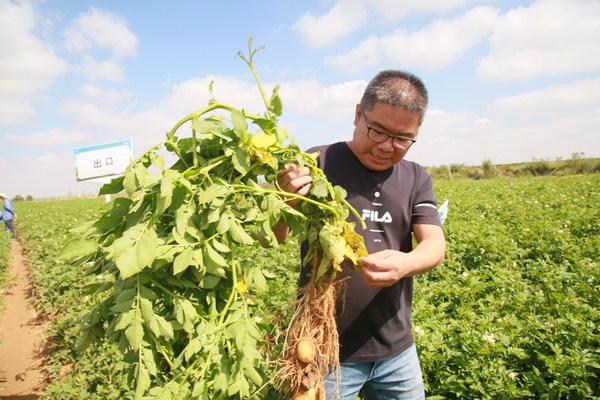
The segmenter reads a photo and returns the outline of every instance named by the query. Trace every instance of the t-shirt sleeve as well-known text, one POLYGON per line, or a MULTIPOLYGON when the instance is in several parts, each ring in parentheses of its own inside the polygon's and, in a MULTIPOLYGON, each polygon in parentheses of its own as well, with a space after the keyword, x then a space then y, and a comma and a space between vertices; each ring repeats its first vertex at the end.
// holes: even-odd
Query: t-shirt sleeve
POLYGON ((412 208, 412 224, 430 224, 442 226, 437 207, 437 200, 434 193, 433 188, 432 178, 425 170, 420 168, 418 175, 418 181, 412 208))

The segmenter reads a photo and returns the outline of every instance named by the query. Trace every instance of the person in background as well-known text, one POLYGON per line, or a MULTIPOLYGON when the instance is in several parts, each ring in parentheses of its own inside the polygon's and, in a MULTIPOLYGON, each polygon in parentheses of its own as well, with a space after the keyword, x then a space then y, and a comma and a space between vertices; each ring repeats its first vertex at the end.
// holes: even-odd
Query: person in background
MULTIPOLYGON (((367 399, 424 399, 424 384, 411 326, 411 308, 413 293, 413 277, 435 268, 445 257, 446 242, 438 212, 431 178, 422 166, 404 159, 409 149, 417 140, 428 102, 428 93, 422 81, 412 74, 403 71, 385 70, 376 75, 369 83, 353 115, 354 132, 351 140, 310 148, 308 153, 319 152, 317 163, 332 184, 342 186, 347 192, 347 200, 360 214, 367 225, 367 230, 356 229, 363 236, 369 255, 358 259, 363 268, 360 272, 346 267, 341 273, 340 280, 349 277, 343 298, 338 299, 337 322, 340 345, 340 371, 339 392, 342 400, 353 400, 360 392, 367 399), (413 247, 413 235, 417 243, 413 247)), ((301 168, 297 165, 289 165, 279 174, 278 183, 287 192, 305 195, 309 193, 311 180, 308 168, 301 168)), ((324 380, 328 399, 334 399, 336 391, 334 373, 324 380)), ((280 243, 289 233, 289 229, 283 222, 273 228, 280 243)), ((305 267, 300 279, 300 286, 308 281, 305 267)), ((289 199, 290 205, 295 206, 300 199, 289 199)))
POLYGON ((0 199, 3 203, 2 209, 1 218, 5 225, 6 231, 10 232, 13 240, 15 237, 14 226, 13 221, 16 215, 14 209, 12 201, 8 199, 6 193, 0 193, 0 199))

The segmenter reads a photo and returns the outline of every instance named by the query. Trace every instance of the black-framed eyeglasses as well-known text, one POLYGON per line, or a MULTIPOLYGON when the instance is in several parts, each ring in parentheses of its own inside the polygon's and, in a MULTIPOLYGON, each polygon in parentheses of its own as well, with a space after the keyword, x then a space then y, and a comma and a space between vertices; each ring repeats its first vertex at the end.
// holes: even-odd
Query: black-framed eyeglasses
POLYGON ((365 115, 364 110, 361 110, 365 123, 367 130, 367 137, 371 140, 378 143, 383 143, 390 138, 392 139, 392 144, 394 148, 405 150, 409 149, 416 141, 416 140, 409 138, 397 136, 390 135, 377 129, 370 126, 367 120, 365 115))

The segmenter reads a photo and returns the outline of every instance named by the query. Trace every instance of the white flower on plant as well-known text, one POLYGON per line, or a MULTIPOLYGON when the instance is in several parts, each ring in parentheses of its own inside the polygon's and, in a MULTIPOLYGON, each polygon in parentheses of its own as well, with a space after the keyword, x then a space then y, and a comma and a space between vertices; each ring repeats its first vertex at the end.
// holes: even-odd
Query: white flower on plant
POLYGON ((487 333, 482 336, 482 338, 483 340, 491 344, 494 344, 496 341, 497 340, 494 334, 492 333, 487 333))
POLYGON ((465 271, 462 273, 462 277, 465 278, 469 277, 469 273, 465 271))
POLYGON ((415 326, 414 329, 415 334, 417 334, 419 336, 423 336, 425 335, 425 331, 419 326, 415 326))
POLYGON ((511 372, 510 371, 509 376, 512 380, 516 380, 518 376, 519 375, 515 372, 511 372))

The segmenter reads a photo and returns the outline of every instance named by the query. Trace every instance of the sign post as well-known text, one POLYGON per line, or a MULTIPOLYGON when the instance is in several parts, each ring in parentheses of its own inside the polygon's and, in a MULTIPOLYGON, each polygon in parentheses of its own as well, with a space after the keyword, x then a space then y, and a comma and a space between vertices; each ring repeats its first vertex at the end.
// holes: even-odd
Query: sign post
MULTIPOLYGON (((77 181, 96 181, 102 183, 107 183, 114 177, 123 174, 132 159, 132 144, 130 139, 114 142, 74 149, 76 176, 77 181)), ((111 199, 108 194, 107 202, 111 199)))

